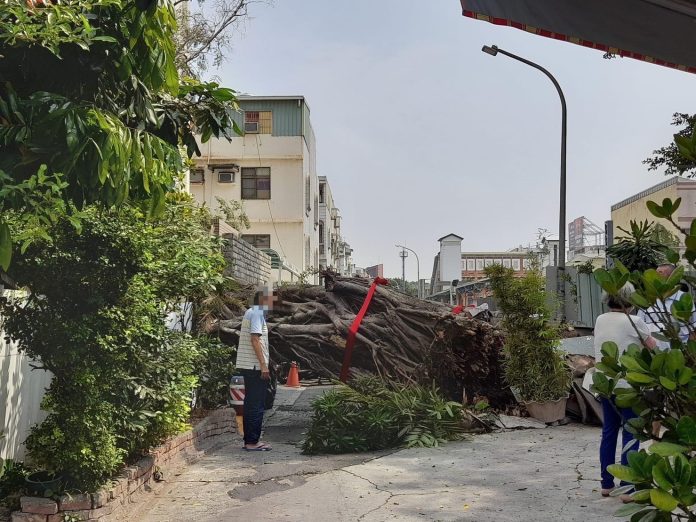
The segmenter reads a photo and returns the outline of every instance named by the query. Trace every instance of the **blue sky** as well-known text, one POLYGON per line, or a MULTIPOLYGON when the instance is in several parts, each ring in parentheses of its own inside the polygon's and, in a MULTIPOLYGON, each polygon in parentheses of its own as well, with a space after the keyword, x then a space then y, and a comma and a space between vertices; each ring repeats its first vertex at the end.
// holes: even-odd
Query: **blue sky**
MULTIPOLYGON (((538 71, 502 56, 492 57, 480 52, 482 44, 494 44, 541 64, 557 76, 568 102, 568 221, 583 215, 601 226, 610 216, 610 205, 665 179, 661 173, 648 172, 641 162, 654 149, 669 142, 673 131, 669 124, 673 112, 694 112, 696 76, 628 59, 604 60, 600 52, 461 17, 459 0, 408 1, 400 0, 276 0, 274 4, 254 4, 244 30, 235 36, 233 49, 222 68, 208 72, 239 92, 260 95, 305 95, 316 134, 319 175, 327 176, 343 216, 344 234, 355 250, 353 259, 361 267, 383 262, 387 276, 401 275, 401 262, 394 244, 400 242, 419 252, 422 277, 430 276, 438 238, 451 232, 464 237, 463 250, 504 250, 534 241, 539 227, 557 231, 560 130, 560 104, 553 85, 538 71)), ((416 278, 415 262, 408 261, 407 278, 416 278)))

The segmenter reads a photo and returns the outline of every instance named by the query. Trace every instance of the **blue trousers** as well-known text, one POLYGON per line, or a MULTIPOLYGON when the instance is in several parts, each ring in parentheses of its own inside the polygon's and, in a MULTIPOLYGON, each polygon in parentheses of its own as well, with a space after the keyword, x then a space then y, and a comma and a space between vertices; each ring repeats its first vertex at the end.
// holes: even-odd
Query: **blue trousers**
POLYGON ((240 369, 239 372, 244 377, 245 391, 243 420, 244 440, 245 444, 252 445, 258 443, 261 437, 263 419, 265 408, 265 401, 267 382, 261 378, 261 370, 240 369))
MULTIPOLYGON (((622 449, 632 442, 630 450, 638 450, 639 446, 639 442, 625 428, 625 423, 629 420, 638 416, 630 409, 616 407, 612 400, 602 398, 601 401, 604 416, 600 449, 601 481, 601 487, 604 489, 615 487, 614 476, 607 471, 607 467, 615 463, 616 457, 616 449, 619 431, 622 431, 622 449)), ((622 465, 627 465, 627 451, 622 451, 621 460, 622 465)))

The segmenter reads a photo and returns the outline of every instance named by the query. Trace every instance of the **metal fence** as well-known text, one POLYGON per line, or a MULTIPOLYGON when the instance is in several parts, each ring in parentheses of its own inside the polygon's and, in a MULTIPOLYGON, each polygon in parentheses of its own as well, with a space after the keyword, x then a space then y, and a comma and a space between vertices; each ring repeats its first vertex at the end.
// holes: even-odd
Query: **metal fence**
POLYGON ((41 401, 47 388, 51 384, 52 377, 49 372, 32 368, 33 361, 23 353, 19 352, 16 345, 6 339, 4 334, 0 329, 0 431, 4 437, 0 439, 0 457, 6 459, 23 460, 25 455, 24 442, 32 426, 42 421, 46 415, 40 408, 41 401))

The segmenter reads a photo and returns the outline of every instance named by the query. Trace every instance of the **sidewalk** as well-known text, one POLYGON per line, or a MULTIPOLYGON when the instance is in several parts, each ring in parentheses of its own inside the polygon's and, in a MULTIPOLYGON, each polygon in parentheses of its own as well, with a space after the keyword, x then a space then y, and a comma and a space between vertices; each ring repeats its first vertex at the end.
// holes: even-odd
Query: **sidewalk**
POLYGON ((265 437, 273 446, 273 452, 248 453, 241 450, 241 444, 231 444, 206 457, 176 477, 165 477, 169 482, 153 500, 150 510, 140 518, 141 522, 183 521, 218 522, 233 520, 283 521, 417 521, 421 520, 464 521, 579 521, 606 522, 617 520, 611 514, 622 505, 616 499, 602 499, 599 494, 597 451, 600 429, 579 425, 549 428, 527 429, 475 436, 469 440, 447 444, 439 448, 404 450, 369 454, 308 457, 301 454, 297 445, 309 419, 311 401, 326 388, 313 387, 302 390, 280 388, 275 409, 268 418, 265 437))

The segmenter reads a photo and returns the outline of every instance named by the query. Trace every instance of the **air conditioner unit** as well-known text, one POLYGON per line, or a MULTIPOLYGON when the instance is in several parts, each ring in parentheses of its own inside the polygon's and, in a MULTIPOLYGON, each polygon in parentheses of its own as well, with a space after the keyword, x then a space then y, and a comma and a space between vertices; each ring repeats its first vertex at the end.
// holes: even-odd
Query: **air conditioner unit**
POLYGON ((235 183, 235 176, 236 172, 233 170, 229 170, 225 169, 227 170, 222 170, 217 173, 219 183, 235 183))
POLYGON ((258 133, 259 131, 259 122, 245 122, 244 125, 244 129, 245 133, 258 133))
POLYGON ((189 178, 189 182, 192 184, 200 184, 204 183, 205 179, 204 173, 204 169, 200 168, 195 168, 190 171, 189 178))

